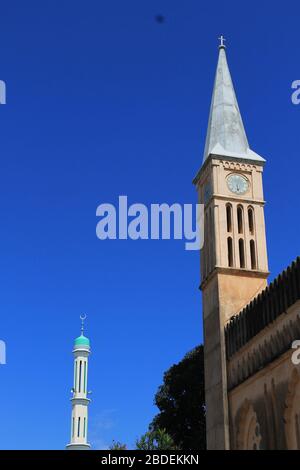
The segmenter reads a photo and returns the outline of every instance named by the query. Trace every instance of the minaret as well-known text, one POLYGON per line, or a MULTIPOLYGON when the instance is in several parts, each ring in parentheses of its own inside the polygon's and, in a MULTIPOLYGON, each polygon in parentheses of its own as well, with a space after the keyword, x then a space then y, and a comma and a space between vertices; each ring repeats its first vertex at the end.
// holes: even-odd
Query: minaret
POLYGON ((88 406, 91 400, 87 398, 88 358, 90 352, 90 342, 88 338, 84 336, 84 321, 86 317, 85 315, 80 317, 82 322, 81 331, 81 335, 75 339, 73 351, 74 359, 74 384, 72 390, 73 396, 71 399, 72 405, 71 428, 71 436, 70 443, 65 447, 69 450, 86 450, 90 449, 90 444, 87 443, 88 415, 88 406))
POLYGON ((227 387, 226 355, 224 339, 224 327, 229 319, 237 313, 266 287, 267 281, 268 267, 265 230, 262 174, 265 161, 262 157, 250 149, 236 97, 227 62, 224 41, 222 36, 212 98, 204 154, 203 163, 194 181, 199 195, 200 203, 204 203, 204 245, 201 251, 201 283, 203 310, 205 378, 207 449, 230 449, 230 444, 227 387))

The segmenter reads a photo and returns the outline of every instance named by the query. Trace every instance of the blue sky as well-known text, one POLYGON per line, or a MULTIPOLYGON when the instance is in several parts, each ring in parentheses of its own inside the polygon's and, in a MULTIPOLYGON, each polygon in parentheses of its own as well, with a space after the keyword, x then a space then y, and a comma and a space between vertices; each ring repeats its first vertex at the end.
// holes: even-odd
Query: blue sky
POLYGON ((1 222, 0 240, 1 338, 7 343, 7 366, 0 366, 0 449, 61 449, 68 443, 70 422, 70 390, 72 386, 72 341, 80 332, 79 314, 88 314, 87 330, 92 346, 89 381, 93 400, 90 409, 90 440, 96 449, 106 447, 114 438, 133 446, 136 438, 144 432, 155 413, 153 398, 165 370, 202 340, 201 299, 199 290, 199 253, 185 251, 183 241, 101 241, 96 238, 96 207, 103 202, 116 203, 119 195, 126 194, 130 203, 195 203, 196 195, 191 182, 201 163, 210 100, 217 58, 217 37, 224 34, 227 39, 227 56, 251 148, 267 159, 264 176, 269 263, 272 278, 289 264, 299 253, 299 129, 300 107, 291 103, 291 82, 300 78, 298 3, 250 2, 217 1, 211 2, 169 0, 51 1, 11 1, 0 4, 0 78, 7 83, 7 105, 0 107, 0 202, 1 222), (158 13, 166 16, 166 22, 160 25, 153 19, 158 13))

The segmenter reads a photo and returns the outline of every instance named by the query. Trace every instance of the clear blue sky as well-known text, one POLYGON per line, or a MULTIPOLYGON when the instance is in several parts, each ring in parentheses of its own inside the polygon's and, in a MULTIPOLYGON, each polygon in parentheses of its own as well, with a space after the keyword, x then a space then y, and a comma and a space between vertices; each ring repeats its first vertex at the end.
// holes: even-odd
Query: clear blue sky
POLYGON ((7 366, 0 366, 0 447, 4 449, 62 449, 69 440, 70 416, 70 389, 72 385, 72 341, 80 332, 79 314, 88 314, 87 332, 92 344, 89 384, 94 393, 90 411, 90 440, 95 448, 104 448, 114 439, 133 445, 136 437, 144 432, 155 413, 153 398, 165 370, 202 340, 201 299, 199 290, 199 253, 185 251, 183 241, 99 241, 95 234, 97 205, 103 202, 116 202, 119 194, 127 194, 130 202, 195 203, 196 195, 191 182, 201 163, 210 100, 217 58, 217 37, 223 33, 227 39, 227 56, 251 148, 267 158, 264 177, 269 264, 273 277, 289 264, 299 252, 299 131, 300 107, 291 104, 291 82, 300 78, 298 2, 270 2, 154 0, 20 1, 11 0, 0 5, 0 78, 7 82, 7 106, 0 106, 0 182, 1 186, 0 277, 1 338, 7 342, 7 366), (163 25, 153 19, 158 13, 167 16, 163 25))

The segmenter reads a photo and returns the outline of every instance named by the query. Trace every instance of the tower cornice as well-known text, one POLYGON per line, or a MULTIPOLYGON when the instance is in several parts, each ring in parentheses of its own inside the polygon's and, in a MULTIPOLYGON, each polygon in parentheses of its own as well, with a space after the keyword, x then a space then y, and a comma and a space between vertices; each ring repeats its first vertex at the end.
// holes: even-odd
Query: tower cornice
POLYGON ((239 268, 229 267, 215 266, 215 267, 209 274, 201 283, 199 287, 200 290, 203 290, 214 277, 218 274, 229 274, 234 276, 243 277, 249 277, 254 278, 254 277, 263 279, 267 279, 270 273, 269 271, 257 270, 252 270, 239 268))
POLYGON ((227 162, 230 164, 235 165, 242 165, 259 167, 263 168, 265 164, 265 161, 255 160, 248 161, 250 160, 241 157, 237 159, 237 158, 232 157, 223 155, 210 154, 205 161, 201 167, 198 171, 195 177, 193 178, 192 182, 196 187, 199 182, 203 174, 204 174, 210 163, 214 165, 213 160, 217 160, 224 163, 227 162))
POLYGON ((249 197, 238 197, 218 194, 214 192, 211 196, 211 198, 207 204, 208 205, 210 204, 213 199, 218 200, 222 200, 230 202, 241 203, 250 204, 248 205, 255 204, 256 204, 262 207, 264 207, 266 203, 266 201, 262 199, 253 198, 249 197))

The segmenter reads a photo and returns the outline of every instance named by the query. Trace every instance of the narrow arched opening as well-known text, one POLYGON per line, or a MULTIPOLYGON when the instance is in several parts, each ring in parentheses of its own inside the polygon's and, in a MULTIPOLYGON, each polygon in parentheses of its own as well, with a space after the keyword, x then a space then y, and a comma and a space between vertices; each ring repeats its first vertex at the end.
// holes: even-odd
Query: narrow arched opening
POLYGON ((228 237, 227 241, 228 259, 228 265, 229 267, 233 267, 233 242, 231 237, 228 237))
POLYGON ((255 269, 257 268, 256 255, 255 243, 254 240, 250 240, 250 247, 251 265, 251 269, 255 269))
POLYGON ((249 207, 248 210, 248 222, 250 235, 254 235, 254 212, 252 207, 249 207))
POLYGON ((239 254, 240 268, 245 268, 245 254, 244 245, 244 241, 243 239, 239 239, 239 254))
POLYGON ((226 206, 226 210, 227 228, 227 232, 232 232, 232 208, 231 204, 227 204, 226 206))
POLYGON ((243 208, 242 206, 238 206, 237 211, 238 230, 238 233, 241 234, 243 233, 243 208))

